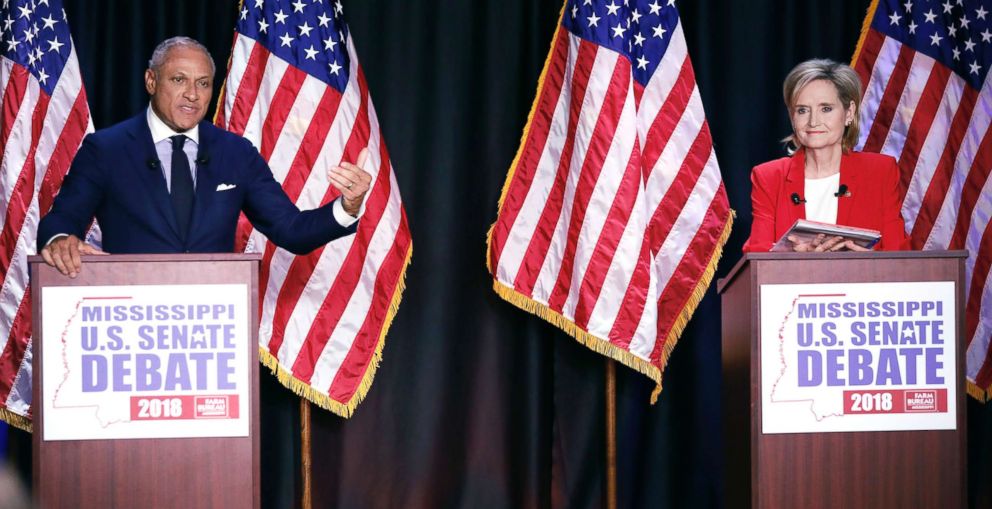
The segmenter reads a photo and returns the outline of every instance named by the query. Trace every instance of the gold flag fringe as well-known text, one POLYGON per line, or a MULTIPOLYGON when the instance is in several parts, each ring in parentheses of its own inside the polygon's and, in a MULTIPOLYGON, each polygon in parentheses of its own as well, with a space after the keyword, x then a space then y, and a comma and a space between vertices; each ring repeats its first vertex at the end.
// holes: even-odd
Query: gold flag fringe
POLYGON ((871 22, 877 10, 878 0, 872 0, 865 17, 854 54, 851 61, 851 65, 853 68, 860 55, 867 33, 870 28, 871 22))
POLYGON ((540 317, 564 331, 585 346, 647 376, 656 382, 657 386, 656 391, 660 391, 661 381, 661 370, 648 361, 614 345, 608 341, 598 337, 582 329, 571 320, 545 305, 530 298, 518 292, 514 289, 494 279, 493 286, 494 291, 505 300, 519 308, 540 317))
POLYGON ((722 250, 730 234, 735 214, 732 209, 726 220, 718 242, 699 282, 680 313, 667 338, 663 349, 660 368, 649 361, 641 358, 581 328, 568 318, 544 304, 536 301, 494 278, 493 289, 500 297, 519 308, 542 318, 567 333, 589 349, 612 359, 647 376, 657 384, 650 398, 651 404, 655 404, 662 390, 662 370, 666 365, 678 339, 705 293, 715 273, 717 263, 722 255, 722 250))
POLYGON ((294 377, 292 373, 279 365, 279 360, 260 345, 259 350, 259 360, 264 366, 268 367, 282 385, 316 405, 344 418, 351 417, 359 403, 363 401, 371 387, 375 375, 382 359, 385 339, 400 304, 405 286, 406 273, 412 257, 412 243, 408 249, 398 283, 393 295, 373 356, 358 388, 349 400, 345 403, 338 402, 304 382, 294 377))
POLYGON ((983 404, 992 399, 992 387, 985 389, 978 386, 970 380, 968 380, 966 389, 969 396, 970 396, 979 402, 983 404))
POLYGON ((26 417, 4 408, 0 408, 0 420, 5 422, 14 427, 29 433, 33 433, 33 428, 32 421, 26 417))

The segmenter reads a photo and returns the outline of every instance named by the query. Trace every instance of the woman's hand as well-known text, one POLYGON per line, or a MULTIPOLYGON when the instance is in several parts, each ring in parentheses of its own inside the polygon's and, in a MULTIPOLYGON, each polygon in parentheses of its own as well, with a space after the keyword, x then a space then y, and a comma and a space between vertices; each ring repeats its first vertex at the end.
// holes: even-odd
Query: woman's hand
POLYGON ((807 242, 802 241, 799 237, 791 235, 787 238, 793 245, 794 252, 818 252, 857 251, 862 252, 870 250, 855 243, 853 240, 847 239, 842 236, 832 236, 828 237, 823 234, 819 234, 807 242))

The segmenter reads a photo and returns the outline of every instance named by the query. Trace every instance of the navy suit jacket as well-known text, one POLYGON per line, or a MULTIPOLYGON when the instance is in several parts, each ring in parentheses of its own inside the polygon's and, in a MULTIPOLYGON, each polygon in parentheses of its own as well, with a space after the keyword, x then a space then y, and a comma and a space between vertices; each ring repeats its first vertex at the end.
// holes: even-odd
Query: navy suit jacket
POLYGON ((233 252, 239 214, 242 210, 255 227, 276 244, 296 254, 304 254, 337 238, 355 231, 357 224, 347 228, 341 226, 334 217, 331 203, 315 209, 301 212, 289 199, 258 152, 246 139, 220 129, 205 121, 200 123, 194 208, 187 238, 181 238, 144 110, 140 115, 87 136, 76 156, 50 211, 40 222, 37 239, 39 252, 54 235, 64 233, 83 238, 94 217, 98 220, 102 233, 102 249, 113 254, 138 253, 233 252))

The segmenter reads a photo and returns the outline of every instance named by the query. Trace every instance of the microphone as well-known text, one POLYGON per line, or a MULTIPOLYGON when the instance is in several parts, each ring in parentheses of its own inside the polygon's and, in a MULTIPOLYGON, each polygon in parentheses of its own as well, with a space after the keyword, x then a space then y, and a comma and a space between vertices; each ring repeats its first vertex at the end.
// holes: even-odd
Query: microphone
POLYGON ((210 156, 209 155, 204 153, 205 154, 200 154, 194 162, 198 165, 204 165, 208 164, 210 160, 210 156))
POLYGON ((160 161, 156 158, 149 158, 146 163, 151 170, 156 170, 160 168, 160 161))
POLYGON ((849 197, 850 195, 848 186, 845 184, 840 184, 838 191, 833 195, 836 197, 849 197))
POLYGON ((806 201, 806 200, 800 197, 801 196, 797 193, 792 193, 790 197, 791 200, 794 205, 799 205, 807 202, 806 201))

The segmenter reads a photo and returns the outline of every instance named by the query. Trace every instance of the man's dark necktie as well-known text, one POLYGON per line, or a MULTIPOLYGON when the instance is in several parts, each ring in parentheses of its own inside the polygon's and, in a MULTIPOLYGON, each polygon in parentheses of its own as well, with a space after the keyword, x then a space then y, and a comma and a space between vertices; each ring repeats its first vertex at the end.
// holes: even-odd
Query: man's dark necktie
POLYGON ((189 161, 183 149, 186 136, 182 135, 171 136, 173 151, 171 161, 171 198, 181 237, 185 241, 187 236, 192 212, 194 196, 194 186, 189 161))

